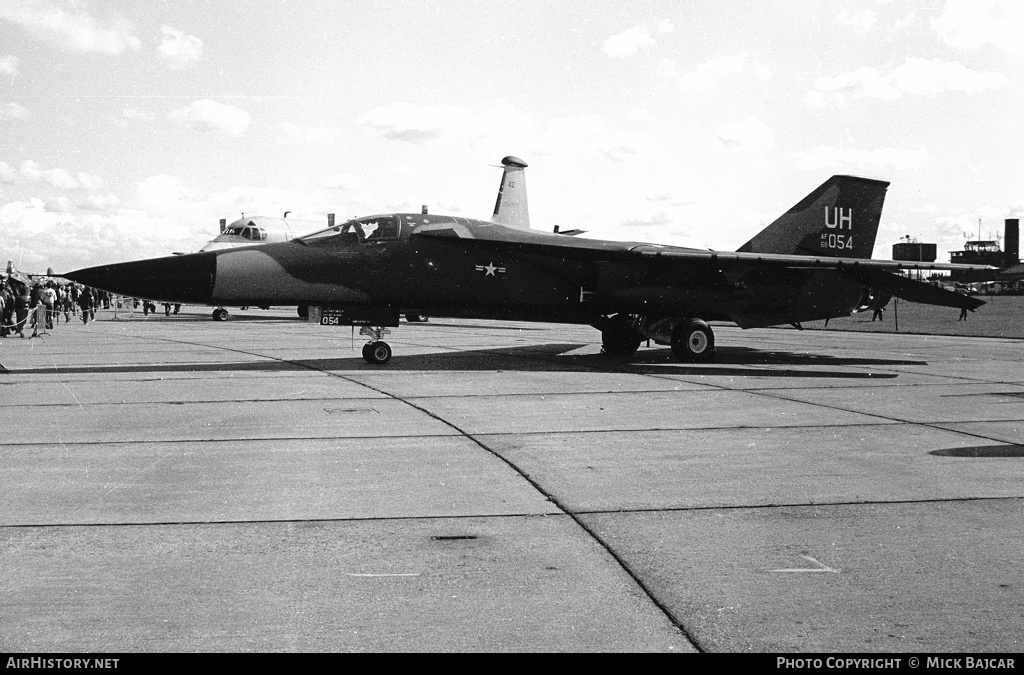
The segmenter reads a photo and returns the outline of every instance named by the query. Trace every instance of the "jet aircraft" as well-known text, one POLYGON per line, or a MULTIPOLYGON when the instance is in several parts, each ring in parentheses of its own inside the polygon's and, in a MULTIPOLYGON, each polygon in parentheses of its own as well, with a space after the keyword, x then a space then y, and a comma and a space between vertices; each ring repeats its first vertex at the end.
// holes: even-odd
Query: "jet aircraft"
POLYGON ((839 174, 829 179, 734 252, 571 237, 501 223, 438 215, 394 213, 358 218, 287 242, 92 267, 65 275, 81 283, 122 294, 205 304, 303 304, 318 308, 322 325, 358 325, 370 339, 362 350, 366 362, 383 366, 393 354, 383 337, 406 311, 440 317, 523 320, 591 325, 600 331, 604 354, 623 356, 634 354, 645 339, 670 347, 679 360, 701 363, 713 359, 716 338, 708 321, 730 321, 745 329, 850 316, 873 291, 916 302, 974 310, 984 302, 899 275, 903 269, 951 269, 963 266, 870 259, 889 182, 839 174))

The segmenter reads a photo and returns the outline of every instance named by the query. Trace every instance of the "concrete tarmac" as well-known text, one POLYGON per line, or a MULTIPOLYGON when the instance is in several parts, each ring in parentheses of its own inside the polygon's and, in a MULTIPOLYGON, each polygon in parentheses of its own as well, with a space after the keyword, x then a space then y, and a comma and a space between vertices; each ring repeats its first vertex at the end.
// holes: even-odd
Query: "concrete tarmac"
POLYGON ((310 326, 288 310, 238 312, 221 324, 199 307, 192 314, 115 319, 108 311, 86 326, 74 317, 38 339, 0 339, 0 651, 390 651, 1019 652, 1024 644, 1024 342, 1019 340, 716 327, 718 361, 708 365, 680 365, 665 347, 643 348, 630 360, 601 356, 598 332, 588 327, 437 319, 400 326, 388 339, 396 356, 385 368, 366 365, 350 329, 310 326))

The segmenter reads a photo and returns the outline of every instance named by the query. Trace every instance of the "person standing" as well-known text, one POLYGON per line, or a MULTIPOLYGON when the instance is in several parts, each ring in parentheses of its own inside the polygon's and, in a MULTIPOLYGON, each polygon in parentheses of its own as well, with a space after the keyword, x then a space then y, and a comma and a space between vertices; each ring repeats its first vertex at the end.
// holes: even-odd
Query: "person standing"
POLYGON ((15 326, 15 295, 10 284, 4 284, 0 289, 0 296, 2 296, 4 304, 4 308, 0 316, 0 337, 6 337, 12 333, 15 326))
POLYGON ((46 329, 50 330, 54 329, 54 317, 56 316, 57 302, 57 294, 53 287, 53 282, 48 282, 40 294, 40 298, 45 308, 46 313, 45 320, 46 329))
POLYGON ((91 317, 94 321, 93 296, 90 287, 85 287, 80 294, 78 303, 82 313, 83 324, 87 324, 91 317))
POLYGON ((31 299, 27 286, 23 285, 15 299, 15 307, 16 321, 14 333, 15 331, 24 339, 24 327, 28 317, 31 299))

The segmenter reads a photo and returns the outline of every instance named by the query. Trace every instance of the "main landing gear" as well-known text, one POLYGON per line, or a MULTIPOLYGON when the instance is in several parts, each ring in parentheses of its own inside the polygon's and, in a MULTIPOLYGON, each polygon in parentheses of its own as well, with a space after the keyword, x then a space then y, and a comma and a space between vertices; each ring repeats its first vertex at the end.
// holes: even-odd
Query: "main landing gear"
POLYGON ((702 320, 695 318, 689 318, 676 325, 671 334, 670 346, 677 359, 684 362, 708 362, 714 359, 714 333, 708 324, 702 320))
POLYGON ((643 340, 652 340, 659 344, 669 345, 676 358, 682 362, 697 363, 713 361, 715 341, 713 330, 705 321, 695 317, 655 317, 618 314, 607 318, 598 326, 602 332, 602 353, 613 356, 629 356, 636 352, 643 340))
POLYGON ((222 307, 218 307, 212 311, 212 319, 216 321, 226 321, 229 315, 228 310, 222 307))
POLYGON ((392 356, 392 350, 390 346, 381 339, 384 335, 390 333, 389 329, 382 327, 361 326, 360 331, 360 335, 366 335, 372 339, 362 347, 362 355, 365 361, 371 365, 384 365, 388 363, 392 356))

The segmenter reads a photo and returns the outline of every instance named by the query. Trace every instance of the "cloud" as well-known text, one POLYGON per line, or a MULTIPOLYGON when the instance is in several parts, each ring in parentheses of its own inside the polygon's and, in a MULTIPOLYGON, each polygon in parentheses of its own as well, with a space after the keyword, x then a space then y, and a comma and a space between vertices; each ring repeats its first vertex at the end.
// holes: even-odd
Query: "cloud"
MULTIPOLYGON (((602 51, 613 58, 625 58, 634 55, 640 51, 649 49, 655 45, 655 40, 651 34, 651 29, 646 25, 638 25, 610 37, 603 42, 602 51)), ((674 24, 668 19, 661 19, 654 24, 653 31, 660 34, 672 33, 675 29, 674 24)))
POLYGON ((202 40, 195 36, 185 34, 181 31, 169 26, 163 26, 161 30, 163 37, 157 50, 161 59, 168 68, 175 69, 184 69, 195 65, 202 57, 202 40))
POLYGON ((57 188, 71 190, 84 189, 92 189, 99 186, 101 182, 99 178, 83 173, 78 174, 80 180, 76 180, 67 169, 62 168, 46 169, 41 169, 35 161, 27 160, 20 166, 20 175, 31 182, 44 181, 57 188))
POLYGON ((234 136, 242 134, 248 126, 250 119, 249 113, 229 104, 223 104, 207 99, 197 101, 186 107, 174 110, 167 114, 169 118, 189 125, 218 131, 222 131, 234 136))
POLYGON ((716 86, 720 80, 732 76, 742 74, 749 68, 759 80, 768 80, 772 75, 772 71, 768 66, 759 60, 758 55, 752 52, 744 52, 722 57, 705 62, 697 66, 694 70, 682 73, 678 72, 676 61, 668 59, 662 60, 659 65, 663 74, 670 79, 674 80, 679 88, 686 91, 709 90, 716 86))
POLYGON ((376 108, 360 118, 358 123, 369 128, 380 138, 402 141, 415 144, 427 143, 445 137, 462 135, 475 126, 473 115, 469 110, 452 105, 442 104, 419 106, 406 102, 401 102, 388 106, 376 108))
POLYGON ((9 102, 0 108, 0 119, 28 119, 30 116, 30 111, 26 108, 15 102, 9 102))
POLYGON ((331 142, 341 135, 341 130, 327 127, 305 127, 292 123, 286 122, 279 125, 279 129, 283 132, 283 136, 278 139, 278 144, 291 144, 305 146, 315 146, 331 142))
POLYGON ((168 175, 156 175, 137 183, 137 190, 141 202, 148 207, 159 207, 174 206, 183 203, 202 201, 207 196, 192 188, 182 184, 178 178, 168 175))
POLYGON ((131 22, 114 15, 103 28, 94 17, 82 11, 66 10, 43 0, 14 0, 14 2, 0 3, 0 18, 20 26, 37 38, 52 42, 66 50, 91 53, 119 54, 128 49, 139 50, 142 41, 134 35, 134 26, 131 22))
POLYGON ((743 120, 726 123, 720 127, 717 134, 721 143, 728 149, 757 150, 764 150, 770 148, 774 141, 774 134, 770 128, 754 116, 750 116, 743 120))
POLYGON ((118 196, 114 194, 106 195, 90 195, 84 201, 79 203, 78 207, 85 210, 101 211, 105 211, 120 205, 120 200, 118 196))
POLYGON ((835 25, 850 26, 860 33, 866 33, 874 23, 876 18, 874 11, 870 9, 855 13, 848 12, 845 8, 840 13, 835 21, 835 25))
POLYGON ((0 183, 5 184, 14 184, 17 179, 17 173, 10 165, 5 162, 0 161, 0 183))
POLYGON ((821 77, 815 81, 815 90, 805 96, 805 103, 819 107, 832 103, 839 106, 848 105, 848 99, 874 98, 884 100, 893 100, 905 94, 926 93, 938 93, 949 91, 975 93, 989 89, 996 89, 1009 83, 1008 77, 1000 73, 974 71, 957 62, 946 62, 936 59, 910 58, 903 64, 885 75, 872 67, 864 67, 832 77, 821 77))
POLYGON ((19 61, 18 57, 12 56, 8 56, 0 58, 0 74, 14 77, 19 74, 18 67, 19 61))
POLYGON ((102 180, 96 176, 82 172, 78 172, 76 176, 77 181, 82 189, 89 190, 98 190, 102 185, 102 180))
POLYGON ((931 156, 925 149, 905 150, 890 148, 871 150, 860 150, 827 146, 819 146, 790 154, 791 163, 798 169, 805 170, 838 169, 849 172, 851 166, 869 170, 875 172, 888 169, 915 169, 922 168, 930 162, 931 156))
POLYGON ((648 49, 653 46, 655 42, 646 26, 641 26, 634 27, 608 38, 604 43, 602 49, 605 54, 617 58, 623 58, 634 55, 642 49, 648 49))
POLYGON ((999 50, 1015 55, 1024 54, 1024 42, 1020 39, 1024 31, 1024 4, 1017 0, 948 0, 940 17, 931 20, 931 26, 948 45, 960 49, 977 49, 990 44, 999 50))

